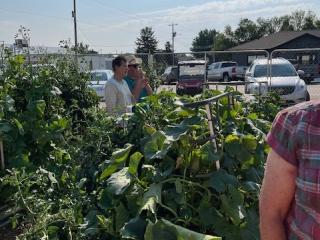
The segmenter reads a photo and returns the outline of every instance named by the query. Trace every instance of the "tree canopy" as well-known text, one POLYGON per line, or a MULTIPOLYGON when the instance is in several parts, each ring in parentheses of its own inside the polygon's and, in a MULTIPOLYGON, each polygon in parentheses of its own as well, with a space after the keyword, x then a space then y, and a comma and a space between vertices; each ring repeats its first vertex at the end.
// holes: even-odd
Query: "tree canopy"
POLYGON ((190 50, 194 52, 205 51, 210 51, 214 43, 214 40, 218 32, 215 30, 204 29, 199 32, 197 37, 193 40, 191 49, 190 50))
POLYGON ((158 42, 155 37, 154 32, 152 29, 152 27, 146 27, 142 29, 141 28, 140 37, 138 37, 135 43, 137 47, 136 49, 136 53, 152 53, 156 52, 158 42))
POLYGON ((240 20, 234 31, 228 24, 222 33, 214 29, 207 29, 201 30, 193 40, 190 50, 194 52, 216 50, 225 50, 237 45, 244 43, 281 31, 294 31, 311 30, 320 29, 320 19, 311 11, 298 10, 291 13, 291 14, 278 17, 277 16, 265 19, 260 17, 255 21, 245 18, 240 20))

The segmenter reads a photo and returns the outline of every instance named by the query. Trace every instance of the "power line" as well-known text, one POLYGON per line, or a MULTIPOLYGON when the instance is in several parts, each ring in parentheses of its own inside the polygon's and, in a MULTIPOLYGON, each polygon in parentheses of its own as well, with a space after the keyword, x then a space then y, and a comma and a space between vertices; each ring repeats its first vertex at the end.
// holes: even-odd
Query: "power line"
POLYGON ((122 9, 116 8, 106 4, 105 3, 104 1, 103 3, 98 0, 94 0, 92 1, 103 7, 109 10, 111 9, 116 11, 120 12, 128 17, 134 18, 138 20, 144 20, 147 18, 139 17, 135 14, 132 14, 122 9))
MULTIPOLYGON (((72 20, 72 17, 70 18, 60 16, 50 15, 43 14, 31 11, 25 11, 6 9, 0 8, 0 11, 3 11, 11 13, 25 14, 28 15, 37 16, 45 18, 51 18, 64 21, 68 21, 72 20)), ((84 21, 81 21, 77 20, 77 23, 80 23, 93 26, 99 27, 101 28, 106 26, 99 25, 92 23, 84 21)))
POLYGON ((34 15, 48 18, 52 18, 56 19, 69 21, 71 19, 69 18, 64 17, 60 16, 48 15, 43 14, 30 11, 24 11, 18 10, 20 11, 15 10, 0 8, 0 11, 3 11, 11 13, 13 12, 16 13, 31 15, 34 15))

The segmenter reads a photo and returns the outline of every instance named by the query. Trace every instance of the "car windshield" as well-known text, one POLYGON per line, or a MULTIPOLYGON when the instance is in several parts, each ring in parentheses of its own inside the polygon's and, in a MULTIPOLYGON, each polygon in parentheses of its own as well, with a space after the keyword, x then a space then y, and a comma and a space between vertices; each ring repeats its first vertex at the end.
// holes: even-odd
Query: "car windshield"
POLYGON ((179 68, 179 75, 180 79, 185 79, 204 78, 205 71, 206 67, 205 65, 199 65, 193 64, 195 65, 180 65, 179 68))
POLYGON ((107 81, 108 79, 108 74, 105 72, 91 72, 91 81, 96 81, 98 82, 103 81, 107 81))
MULTIPOLYGON (((282 77, 297 76, 297 74, 294 68, 291 64, 272 64, 271 71, 272 77, 282 77)), ((266 64, 264 65, 256 65, 254 72, 254 77, 258 78, 261 77, 267 77, 268 75, 268 65, 266 64)))

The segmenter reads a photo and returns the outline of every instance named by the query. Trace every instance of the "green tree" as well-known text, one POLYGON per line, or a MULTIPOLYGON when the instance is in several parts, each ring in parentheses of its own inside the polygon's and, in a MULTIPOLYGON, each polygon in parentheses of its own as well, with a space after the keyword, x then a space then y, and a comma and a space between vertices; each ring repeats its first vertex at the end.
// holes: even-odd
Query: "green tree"
POLYGON ((291 13, 290 18, 290 23, 295 31, 301 31, 303 28, 304 21, 306 16, 306 12, 302 10, 298 10, 291 13))
MULTIPOLYGON (((81 54, 98 54, 98 52, 92 49, 89 49, 89 45, 87 44, 85 44, 81 42, 78 45, 78 53, 81 54)), ((71 48, 74 49, 74 47, 71 48)))
POLYGON ((228 49, 236 45, 235 41, 231 38, 227 37, 224 33, 218 33, 215 38, 215 39, 212 50, 213 49, 215 51, 219 51, 228 49))
MULTIPOLYGON (((81 42, 78 45, 77 53, 78 52, 80 54, 98 54, 98 52, 92 49, 88 49, 90 48, 88 44, 85 44, 81 42)), ((69 49, 73 51, 75 50, 75 46, 71 44, 71 43, 70 39, 66 40, 61 40, 59 43, 59 47, 62 48, 69 49)))
POLYGON ((291 18, 291 16, 289 15, 283 15, 285 16, 281 16, 279 20, 280 20, 281 24, 280 32, 281 31, 293 31, 295 30, 294 27, 291 23, 292 23, 291 18))
POLYGON ((251 20, 247 19, 241 19, 238 25, 238 27, 234 32, 235 39, 239 44, 254 40, 260 38, 261 36, 259 33, 259 29, 256 23, 251 20))
POLYGON ((279 22, 277 17, 269 19, 265 19, 260 17, 257 20, 258 32, 261 37, 264 36, 266 36, 274 33, 278 31, 279 27, 279 22))
POLYGON ((303 25, 302 26, 302 30, 313 30, 317 29, 316 23, 317 21, 316 15, 313 12, 309 11, 306 15, 304 19, 303 25))
POLYGON ((214 44, 215 38, 218 33, 217 31, 213 29, 214 30, 204 29, 206 30, 202 30, 199 32, 197 37, 193 39, 192 46, 190 49, 192 52, 206 51, 210 51, 212 48, 214 44))
POLYGON ((140 37, 138 37, 135 43, 137 47, 136 49, 136 53, 152 53, 156 52, 158 42, 155 37, 154 32, 152 29, 152 27, 146 27, 142 29, 141 28, 140 37))

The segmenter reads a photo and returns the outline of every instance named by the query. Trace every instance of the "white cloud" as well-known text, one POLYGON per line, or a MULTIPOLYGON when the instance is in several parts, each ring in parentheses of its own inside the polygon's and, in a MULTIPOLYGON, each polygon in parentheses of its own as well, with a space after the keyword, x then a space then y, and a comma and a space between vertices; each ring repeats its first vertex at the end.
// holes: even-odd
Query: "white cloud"
MULTIPOLYGON (((177 51, 188 51, 191 45, 192 39, 196 37, 199 31, 205 28, 222 31, 226 25, 231 25, 234 29, 241 18, 248 18, 255 21, 258 17, 268 18, 288 14, 295 10, 308 10, 310 9, 316 13, 320 12, 320 5, 316 3, 318 0, 249 0, 213 0, 203 4, 196 3, 192 6, 181 6, 160 10, 130 14, 120 22, 118 17, 113 15, 106 21, 95 22, 91 24, 81 22, 81 17, 78 22, 79 36, 79 41, 83 41, 94 47, 101 48, 105 52, 126 52, 134 50, 134 42, 139 35, 142 28, 146 26, 151 26, 155 32, 155 36, 159 41, 158 47, 163 48, 166 41, 171 41, 171 28, 167 25, 173 22, 179 24, 176 27, 177 34, 175 47, 177 51)), ((31 28, 32 40, 38 44, 49 44, 56 47, 58 41, 69 37, 73 38, 72 19, 69 24, 60 24, 44 27, 44 23, 38 22, 29 27, 31 28)), ((3 36, 12 36, 12 42, 14 33, 17 31, 20 24, 13 21, 0 21, 0 26, 3 36)))
MULTIPOLYGON (((98 26, 87 29, 85 31, 92 34, 96 32, 121 36, 123 31, 127 34, 125 39, 121 38, 118 41, 124 40, 128 41, 128 45, 133 43, 138 36, 141 28, 148 26, 152 26, 156 36, 160 41, 159 47, 164 46, 165 41, 171 40, 169 24, 173 22, 180 24, 176 28, 178 33, 176 49, 182 51, 188 51, 190 47, 192 40, 197 34, 201 30, 205 28, 216 29, 222 31, 227 24, 235 27, 241 18, 247 18, 255 20, 259 17, 268 18, 290 13, 295 10, 302 9, 316 9, 311 0, 306 0, 302 2, 299 0, 236 0, 218 0, 199 5, 187 7, 181 6, 164 10, 149 12, 143 12, 132 15, 130 20, 114 24, 110 23, 103 28, 98 26)), ((113 40, 117 37, 108 38, 113 40)))

